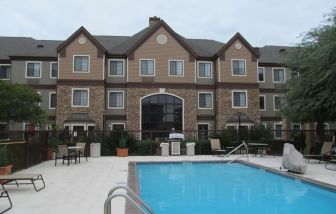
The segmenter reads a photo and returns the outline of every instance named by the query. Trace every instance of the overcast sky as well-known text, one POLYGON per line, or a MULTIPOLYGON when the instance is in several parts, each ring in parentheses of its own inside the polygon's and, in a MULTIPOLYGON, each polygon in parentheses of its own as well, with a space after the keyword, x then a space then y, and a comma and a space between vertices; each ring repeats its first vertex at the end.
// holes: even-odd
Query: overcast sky
POLYGON ((129 36, 134 34, 147 26, 149 17, 154 15, 164 19, 176 32, 187 38, 213 39, 226 43, 236 32, 240 32, 253 46, 276 45, 295 45, 299 40, 301 34, 322 23, 324 14, 329 13, 336 4, 335 0, 132 0, 32 0, 0 0, 1 9, 0 24, 0 36, 15 36, 32 37, 38 39, 49 39, 64 40, 82 25, 94 35, 124 35, 129 36))

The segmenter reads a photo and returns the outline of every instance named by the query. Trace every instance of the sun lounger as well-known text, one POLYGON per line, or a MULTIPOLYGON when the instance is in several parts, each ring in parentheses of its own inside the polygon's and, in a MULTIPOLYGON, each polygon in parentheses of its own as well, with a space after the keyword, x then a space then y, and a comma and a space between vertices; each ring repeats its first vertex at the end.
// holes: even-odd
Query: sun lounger
POLYGON ((10 175, 0 175, 0 183, 3 189, 5 189, 4 186, 5 185, 17 185, 19 188, 19 185, 26 185, 31 184, 33 185, 36 192, 37 192, 45 188, 45 183, 43 178, 41 174, 12 174, 10 175), (41 188, 37 188, 36 183, 36 181, 40 181, 43 185, 41 188), (27 181, 24 183, 22 183, 18 181, 27 181), (15 182, 15 184, 10 183, 12 182, 15 182), (1 182, 1 181, 5 181, 6 182, 1 182))
POLYGON ((329 165, 327 164, 332 164, 336 165, 336 155, 333 155, 329 158, 331 159, 326 160, 325 168, 327 169, 336 171, 336 168, 330 168, 326 167, 329 165))
POLYGON ((332 147, 335 141, 335 136, 331 142, 324 142, 321 149, 320 154, 314 155, 305 155, 304 158, 309 161, 310 159, 314 159, 319 160, 319 162, 328 160, 330 158, 331 154, 332 147))
POLYGON ((3 198, 7 198, 9 202, 10 206, 9 207, 2 211, 0 211, 0 214, 4 213, 12 208, 12 203, 8 193, 7 190, 0 190, 0 199, 3 198))
POLYGON ((227 150, 221 149, 221 147, 219 139, 210 139, 212 153, 214 157, 215 154, 225 154, 229 151, 227 150))

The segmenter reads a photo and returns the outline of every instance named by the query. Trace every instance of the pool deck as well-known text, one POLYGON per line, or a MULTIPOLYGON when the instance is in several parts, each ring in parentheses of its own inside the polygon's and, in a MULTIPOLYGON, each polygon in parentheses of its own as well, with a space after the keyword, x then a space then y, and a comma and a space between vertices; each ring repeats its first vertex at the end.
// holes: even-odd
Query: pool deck
MULTIPOLYGON (((11 214, 22 214, 26 213, 33 214, 74 214, 78 213, 85 214, 94 214, 103 213, 104 202, 110 189, 116 185, 126 185, 128 173, 128 161, 208 161, 221 160, 224 158, 210 156, 171 156, 167 157, 155 156, 135 156, 123 158, 113 157, 89 158, 87 164, 84 159, 79 165, 72 164, 68 167, 67 165, 62 165, 60 159, 57 167, 54 166, 54 161, 48 161, 27 169, 23 170, 17 173, 35 173, 42 174, 46 183, 46 188, 36 193, 32 185, 23 185, 18 188, 15 186, 5 186, 9 193, 13 203, 13 208, 6 213, 11 214)), ((336 171, 328 170, 324 168, 324 162, 318 165, 318 161, 311 160, 306 173, 304 177, 336 186, 336 171)), ((278 170, 281 165, 281 157, 265 156, 267 157, 254 157, 250 156, 250 162, 278 170)), ((112 210, 116 213, 120 214, 124 213, 124 208, 125 204, 123 199, 115 199, 112 203, 112 210)), ((7 200, 0 200, 0 211, 4 210, 7 200)), ((238 157, 234 155, 224 159, 229 160, 238 157)))

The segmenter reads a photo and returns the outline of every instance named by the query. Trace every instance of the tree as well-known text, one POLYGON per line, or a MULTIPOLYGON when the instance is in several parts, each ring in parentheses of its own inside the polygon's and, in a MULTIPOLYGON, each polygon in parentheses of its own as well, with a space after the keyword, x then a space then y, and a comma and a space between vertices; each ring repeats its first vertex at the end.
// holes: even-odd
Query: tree
POLYGON ((0 121, 7 122, 11 121, 18 122, 29 122, 37 125, 41 125, 47 120, 47 115, 40 107, 38 103, 42 101, 40 96, 31 88, 27 86, 14 84, 9 83, 4 81, 0 81, 0 121))
POLYGON ((285 116, 290 120, 294 122, 300 122, 304 123, 315 122, 317 123, 316 129, 319 142, 323 142, 324 132, 324 121, 336 120, 336 8, 334 8, 331 13, 327 15, 326 23, 318 27, 312 29, 304 35, 302 40, 299 45, 290 52, 286 64, 287 67, 294 71, 298 71, 300 76, 298 80, 294 80, 288 81, 287 86, 288 90, 286 94, 286 105, 282 110, 285 116))

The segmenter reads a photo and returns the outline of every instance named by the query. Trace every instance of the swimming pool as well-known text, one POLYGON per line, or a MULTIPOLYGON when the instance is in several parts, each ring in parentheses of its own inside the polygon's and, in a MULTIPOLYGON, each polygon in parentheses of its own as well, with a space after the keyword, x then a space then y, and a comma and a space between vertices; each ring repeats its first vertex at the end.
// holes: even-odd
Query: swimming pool
POLYGON ((336 192, 325 188, 321 188, 307 183, 300 180, 277 175, 264 170, 252 167, 239 163, 226 164, 224 163, 188 163, 136 163, 136 171, 140 196, 152 207, 156 214, 221 214, 225 213, 236 214, 240 213, 249 214, 280 214, 284 213, 289 214, 314 213, 329 214, 336 212, 336 192))

